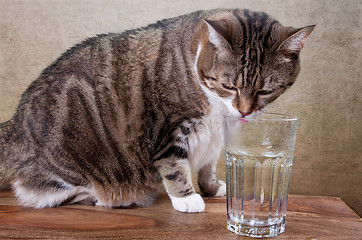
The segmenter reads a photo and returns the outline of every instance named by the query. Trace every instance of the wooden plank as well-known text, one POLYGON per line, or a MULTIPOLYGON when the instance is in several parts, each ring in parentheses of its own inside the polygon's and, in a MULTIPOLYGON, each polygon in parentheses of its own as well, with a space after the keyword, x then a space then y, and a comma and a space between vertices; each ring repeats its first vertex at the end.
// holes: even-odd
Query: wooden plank
POLYGON ((334 197, 309 196, 303 196, 291 195, 288 200, 288 211, 300 212, 307 213, 314 213, 326 216, 347 217, 355 218, 360 219, 357 214, 344 203, 340 198, 334 197))
POLYGON ((147 228, 156 226, 156 221, 151 218, 149 218, 132 215, 109 212, 90 210, 80 209, 58 208, 35 209, 31 208, 25 208, 13 206, 0 205, 0 225, 11 226, 23 226, 35 228, 54 229, 92 230, 116 229, 133 228, 147 228))
MULTIPOLYGON (((244 239, 226 229, 226 207, 225 198, 205 198, 206 208, 205 213, 190 214, 180 213, 172 209, 171 203, 166 195, 161 195, 152 207, 121 209, 109 209, 101 207, 76 205, 69 205, 56 208, 38 209, 24 208, 17 205, 12 193, 6 192, 0 192, 0 239, 16 239, 20 238, 35 239, 161 239, 244 239)), ((286 232, 274 239, 362 239, 362 221, 340 198, 327 197, 291 196, 289 198, 286 226, 286 232)))

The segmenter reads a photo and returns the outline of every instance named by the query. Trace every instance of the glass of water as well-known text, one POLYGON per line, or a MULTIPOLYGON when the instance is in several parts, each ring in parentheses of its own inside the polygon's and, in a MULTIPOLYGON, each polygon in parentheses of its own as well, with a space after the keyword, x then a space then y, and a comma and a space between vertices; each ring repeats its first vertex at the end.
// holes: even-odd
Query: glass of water
POLYGON ((229 116, 225 116, 224 120, 225 134, 225 149, 226 169, 227 191, 227 229, 240 235, 260 238, 265 237, 275 237, 285 231, 285 222, 291 169, 293 161, 297 129, 297 118, 280 114, 267 113, 260 116, 255 120, 248 121, 238 118, 229 116))

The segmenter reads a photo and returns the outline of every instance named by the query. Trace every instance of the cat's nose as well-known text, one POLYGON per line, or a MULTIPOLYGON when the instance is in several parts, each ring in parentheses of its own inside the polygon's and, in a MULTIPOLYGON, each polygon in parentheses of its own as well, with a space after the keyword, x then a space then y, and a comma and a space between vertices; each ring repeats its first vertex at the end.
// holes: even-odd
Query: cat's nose
POLYGON ((246 116, 252 113, 250 112, 252 111, 240 111, 239 109, 239 112, 241 115, 246 116))

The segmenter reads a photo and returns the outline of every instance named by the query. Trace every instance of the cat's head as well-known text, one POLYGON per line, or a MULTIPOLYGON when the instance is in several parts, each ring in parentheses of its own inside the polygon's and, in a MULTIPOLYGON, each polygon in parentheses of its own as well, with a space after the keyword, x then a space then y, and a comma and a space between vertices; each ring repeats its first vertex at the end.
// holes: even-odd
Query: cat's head
POLYGON ((297 29, 283 26, 278 22, 264 13, 245 10, 222 15, 215 19, 205 20, 204 25, 205 38, 203 43, 199 45, 196 66, 201 85, 208 94, 226 104, 230 112, 241 117, 251 118, 276 99, 295 82, 300 69, 299 56, 304 41, 313 30, 315 26, 309 26, 297 29))

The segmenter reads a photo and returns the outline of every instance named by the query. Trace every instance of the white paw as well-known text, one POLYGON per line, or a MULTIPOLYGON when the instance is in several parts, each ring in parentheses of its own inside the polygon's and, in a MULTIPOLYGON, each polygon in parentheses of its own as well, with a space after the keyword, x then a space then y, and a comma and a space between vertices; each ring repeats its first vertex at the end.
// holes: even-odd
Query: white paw
POLYGON ((218 190, 216 194, 213 196, 217 197, 220 197, 225 196, 226 192, 226 185, 224 181, 218 180, 220 181, 218 181, 220 185, 218 190))
POLYGON ((203 212, 205 208, 205 204, 202 198, 199 194, 195 193, 192 194, 186 197, 176 197, 169 194, 169 196, 172 202, 172 204, 175 210, 182 212, 203 212))

